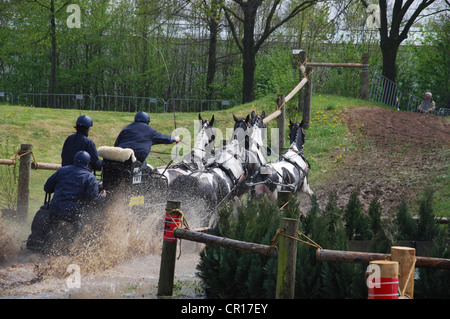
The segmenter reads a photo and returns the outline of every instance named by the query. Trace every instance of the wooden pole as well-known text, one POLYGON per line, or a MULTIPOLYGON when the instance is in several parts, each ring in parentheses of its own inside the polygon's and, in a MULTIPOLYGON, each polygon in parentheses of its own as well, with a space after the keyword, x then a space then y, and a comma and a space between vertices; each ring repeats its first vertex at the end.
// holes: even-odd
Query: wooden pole
POLYGON ((19 173, 18 183, 17 202, 17 214, 18 220, 22 222, 26 222, 28 217, 29 196, 30 190, 31 167, 32 155, 31 153, 32 149, 32 145, 28 144, 22 144, 19 153, 20 158, 19 173))
POLYGON ((16 162, 14 160, 8 159, 0 159, 0 165, 14 165, 16 162))
POLYGON ((264 255, 273 258, 277 257, 277 249, 275 246, 271 246, 254 243, 252 243, 221 237, 212 235, 196 231, 184 229, 176 228, 174 231, 174 238, 184 239, 197 242, 204 243, 208 245, 223 247, 239 251, 250 253, 254 253, 264 255))
POLYGON ((288 191, 279 191, 277 201, 278 199, 278 205, 280 208, 285 206, 292 196, 292 192, 288 191))
MULTIPOLYGON (((297 253, 297 240, 281 235, 279 243, 278 264, 277 272, 276 293, 276 299, 293 299, 295 291, 295 277, 297 253)), ((281 222, 281 228, 284 234, 297 238, 299 222, 299 219, 283 218, 281 222)))
POLYGON ((281 116, 279 116, 277 120, 278 120, 279 138, 279 154, 284 149, 285 145, 285 133, 286 129, 285 120, 285 99, 284 95, 278 95, 276 103, 278 109, 282 110, 281 111, 281 116))
POLYGON ((175 267, 177 244, 177 240, 174 236, 173 231, 180 223, 181 212, 177 211, 181 206, 181 202, 177 201, 170 201, 168 200, 166 204, 166 215, 165 219, 163 243, 162 249, 160 271, 157 296, 171 296, 173 292, 173 288, 175 267))
MULTIPOLYGON (((308 81, 308 80, 309 79, 305 78, 286 96, 285 101, 286 104, 308 81)), ((279 108, 278 110, 271 114, 267 117, 263 119, 263 122, 266 123, 277 117, 281 114, 281 110, 279 108)))
MULTIPOLYGON (((298 55, 299 57, 298 56, 299 62, 298 60, 299 66, 299 78, 301 79, 305 78, 306 74, 305 71, 305 67, 304 65, 307 60, 307 55, 306 51, 301 50, 298 55)), ((298 112, 303 112, 304 108, 304 92, 303 90, 299 92, 298 97, 298 112)))
POLYGON ((414 289, 414 270, 416 261, 415 252, 414 248, 407 247, 393 246, 391 249, 391 260, 399 262, 399 280, 400 298, 406 298, 413 299, 414 289))
POLYGON ((311 103, 313 87, 313 76, 312 72, 313 70, 310 66, 306 67, 306 73, 308 76, 309 80, 305 87, 304 98, 303 120, 304 124, 303 126, 305 129, 309 128, 310 122, 311 103))
POLYGON ((369 264, 370 261, 377 260, 386 260, 389 258, 389 254, 375 253, 368 253, 348 251, 343 251, 323 249, 318 249, 316 252, 316 256, 317 260, 322 261, 346 262, 351 263, 358 263, 369 264))
POLYGON ((369 55, 367 54, 363 54, 362 58, 362 62, 363 68, 362 66, 361 83, 361 98, 365 100, 369 100, 369 55))
MULTIPOLYGON (((316 250, 316 256, 317 260, 322 261, 344 262, 353 263, 358 263, 367 264, 371 261, 376 260, 387 260, 391 259, 391 254, 373 253, 369 253, 348 251, 344 251, 321 249, 316 250)), ((450 259, 440 258, 425 257, 417 256, 415 266, 419 268, 424 268, 445 269, 450 270, 450 259)))
POLYGON ((360 63, 333 63, 315 62, 307 62, 307 65, 313 67, 340 67, 363 68, 364 66, 364 64, 360 63))
POLYGON ((31 163, 31 168, 34 169, 54 170, 58 170, 61 168, 61 164, 43 163, 38 162, 35 162, 31 163))

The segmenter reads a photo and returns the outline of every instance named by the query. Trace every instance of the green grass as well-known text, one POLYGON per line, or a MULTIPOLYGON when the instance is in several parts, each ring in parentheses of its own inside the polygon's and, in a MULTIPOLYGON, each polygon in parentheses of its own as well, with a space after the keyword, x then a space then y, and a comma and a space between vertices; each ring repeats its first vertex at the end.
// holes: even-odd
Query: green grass
MULTIPOLYGON (((33 144, 34 161, 48 163, 60 163, 60 155, 63 144, 68 135, 74 132, 74 125, 77 117, 82 114, 87 114, 93 119, 94 125, 90 132, 89 136, 95 143, 97 148, 103 145, 112 146, 121 129, 134 120, 134 113, 97 111, 87 111, 40 108, 24 106, 0 105, 0 144, 9 146, 7 151, 3 150, 0 158, 8 158, 12 157, 21 144, 33 144)), ((313 169, 309 177, 310 185, 326 178, 326 174, 343 168, 342 160, 348 154, 355 151, 354 141, 356 137, 351 134, 340 116, 345 109, 367 105, 378 106, 371 102, 358 99, 329 95, 314 94, 312 100, 311 123, 310 127, 306 132, 305 155, 311 163, 313 169)), ((220 129, 224 135, 227 128, 232 128, 234 124, 232 113, 241 118, 254 111, 259 114, 264 110, 267 116, 276 110, 276 94, 253 102, 222 111, 208 111, 202 113, 202 117, 209 119, 214 113, 215 119, 215 127, 220 129)), ((30 214, 38 209, 44 199, 43 184, 54 171, 37 170, 32 172, 30 195, 30 214)), ((174 117, 172 112, 164 114, 151 114, 151 125, 160 132, 170 135, 174 129, 174 117)), ((177 113, 175 118, 179 133, 182 127, 188 129, 193 140, 194 121, 198 119, 198 113, 177 113)), ((149 157, 148 162, 155 166, 164 166, 170 159, 170 155, 150 153, 157 157, 149 157)), ((296 113, 295 108, 296 102, 288 102, 287 107, 287 112, 292 120, 301 120, 301 115, 296 113)), ((152 151, 164 153, 170 153, 175 146, 174 145, 157 145, 152 147, 152 151)), ((276 127, 278 121, 274 120, 268 123, 268 128, 276 127)), ((288 125, 286 125, 286 136, 288 136, 288 125)))

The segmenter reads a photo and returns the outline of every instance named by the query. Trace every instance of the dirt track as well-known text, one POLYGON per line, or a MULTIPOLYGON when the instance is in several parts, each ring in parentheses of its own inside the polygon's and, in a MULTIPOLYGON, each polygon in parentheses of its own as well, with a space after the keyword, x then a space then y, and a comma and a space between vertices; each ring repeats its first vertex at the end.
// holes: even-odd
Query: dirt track
MULTIPOLYGON (((319 185, 312 185, 320 203, 325 206, 329 192, 334 191, 338 196, 340 206, 345 205, 351 192, 358 187, 362 203, 366 207, 374 196, 378 193, 384 213, 390 213, 398 204, 400 199, 405 198, 411 201, 419 195, 434 176, 442 173, 449 159, 450 131, 450 120, 435 116, 402 112, 370 107, 364 107, 345 112, 344 118, 353 134, 362 134, 357 143, 357 151, 343 160, 342 170, 330 176, 319 185)), ((81 288, 68 288, 67 283, 68 274, 65 270, 73 261, 63 257, 46 258, 20 251, 10 263, 0 265, 0 298, 115 298, 119 297, 132 298, 156 298, 160 258, 159 253, 146 254, 115 264, 102 271, 83 274, 81 288)), ((181 258, 176 264, 176 279, 178 288, 175 294, 184 297, 199 297, 199 282, 195 275, 198 258, 198 247, 192 247, 191 251, 185 242, 181 258)), ((101 254, 93 254, 92 259, 103 259, 101 254)))
POLYGON ((403 197, 410 204, 430 184, 432 179, 442 173, 449 160, 450 132, 450 119, 431 115, 396 111, 382 108, 363 107, 356 109, 350 109, 345 112, 343 117, 353 135, 360 136, 357 141, 358 145, 356 152, 344 159, 343 169, 336 174, 330 176, 322 185, 315 189, 321 204, 326 205, 328 194, 332 191, 338 195, 338 203, 341 207, 346 204, 351 193, 355 188, 359 188, 359 197, 366 210, 373 197, 378 194, 384 214, 391 214, 403 197))
POLYGON ((377 145, 388 147, 403 145, 408 145, 418 150, 432 146, 448 146, 450 142, 450 122, 445 118, 437 116, 417 113, 405 112, 401 112, 381 108, 367 107, 357 109, 345 112, 345 119, 351 129, 364 131, 369 139, 373 140, 377 145))

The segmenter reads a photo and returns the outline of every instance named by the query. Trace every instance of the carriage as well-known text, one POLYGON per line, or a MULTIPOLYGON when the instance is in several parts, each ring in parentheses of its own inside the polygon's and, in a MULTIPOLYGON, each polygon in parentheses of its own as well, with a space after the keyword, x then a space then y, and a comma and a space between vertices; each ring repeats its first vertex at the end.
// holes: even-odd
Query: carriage
POLYGON ((63 253, 76 236, 80 228, 95 224, 104 216, 105 210, 112 205, 124 207, 129 210, 132 216, 137 219, 144 218, 157 206, 165 205, 168 188, 167 178, 153 169, 145 163, 141 163, 135 159, 133 150, 103 146, 98 149, 99 156, 103 158, 103 169, 98 181, 100 190, 105 189, 107 193, 106 199, 101 203, 94 203, 86 204, 87 212, 82 214, 81 218, 77 222, 61 220, 55 221, 51 219, 49 212, 49 205, 51 198, 51 194, 45 194, 44 203, 34 216, 31 227, 31 233, 28 237, 26 244, 27 250, 55 254, 63 253))
MULTIPOLYGON (((303 191, 309 195, 313 195, 306 181, 309 164, 302 155, 304 138, 304 133, 301 123, 290 124, 291 147, 276 163, 267 163, 261 148, 263 146, 264 112, 259 116, 252 112, 251 116, 240 120, 235 117, 235 125, 232 141, 224 148, 216 152, 211 163, 204 164, 202 169, 189 166, 202 160, 210 144, 214 142, 212 126, 214 116, 211 121, 204 121, 199 114, 202 125, 199 131, 193 151, 182 160, 182 167, 174 166, 154 169, 150 165, 137 161, 132 150, 115 147, 103 146, 98 149, 99 156, 103 158, 103 167, 98 187, 107 191, 106 202, 92 214, 82 214, 97 216, 103 212, 108 205, 122 204, 121 209, 129 210, 134 218, 146 217, 165 205, 168 198, 179 200, 186 204, 182 212, 188 208, 201 213, 200 221, 207 224, 219 205, 226 200, 232 199, 252 190, 259 194, 267 193, 272 200, 276 199, 277 192, 284 187, 288 187, 291 192, 303 191), (248 132, 249 139, 238 136, 240 131, 248 132), (261 171, 270 167, 274 174, 261 171), (239 126, 243 122, 243 129, 239 126)), ((42 223, 44 219, 37 214, 33 223, 42 223)), ((41 209, 39 215, 45 217, 45 209, 41 209)))
POLYGON ((113 147, 101 146, 98 150, 99 156, 103 158, 103 167, 101 177, 99 184, 101 189, 105 189, 108 193, 107 197, 109 202, 119 200, 123 200, 131 209, 136 210, 142 213, 149 210, 153 206, 165 204, 168 191, 168 178, 147 164, 137 161, 132 150, 113 147))

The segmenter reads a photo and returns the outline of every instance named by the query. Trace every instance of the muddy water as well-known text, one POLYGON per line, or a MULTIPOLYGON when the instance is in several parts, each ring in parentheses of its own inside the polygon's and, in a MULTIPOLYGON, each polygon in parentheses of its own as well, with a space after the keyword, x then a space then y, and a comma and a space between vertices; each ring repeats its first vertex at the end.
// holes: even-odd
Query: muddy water
MULTIPOLYGON (((31 253, 25 249, 25 241, 29 233, 24 227, 3 222, 3 230, 0 244, 7 242, 9 250, 3 253, 5 257, 0 263, 0 298, 156 298, 159 275, 164 213, 164 205, 152 207, 152 211, 144 216, 131 211, 120 200, 106 209, 99 220, 92 222, 81 230, 79 235, 66 253, 62 255, 45 256, 37 253, 31 253), (7 241, 9 235, 11 240, 7 241)), ((202 245, 183 241, 178 250, 179 258, 176 262, 174 297, 203 298, 199 280, 196 276, 196 267, 202 245)), ((186 213, 190 227, 197 227, 204 224, 204 216, 197 216, 190 212, 186 213)))

